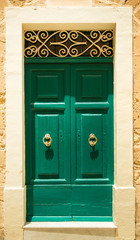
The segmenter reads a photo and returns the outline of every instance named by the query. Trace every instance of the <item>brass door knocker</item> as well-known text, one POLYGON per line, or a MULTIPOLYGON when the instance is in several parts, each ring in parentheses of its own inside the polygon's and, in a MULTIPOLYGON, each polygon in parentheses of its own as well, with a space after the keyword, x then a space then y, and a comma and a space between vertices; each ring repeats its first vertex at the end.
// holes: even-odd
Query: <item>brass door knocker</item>
POLYGON ((50 147, 51 146, 52 138, 51 139, 50 134, 45 134, 45 135, 42 140, 44 144, 48 147, 50 147))
POLYGON ((93 133, 92 132, 89 136, 88 143, 89 141, 90 146, 92 146, 92 147, 96 145, 97 141, 97 139, 93 133))

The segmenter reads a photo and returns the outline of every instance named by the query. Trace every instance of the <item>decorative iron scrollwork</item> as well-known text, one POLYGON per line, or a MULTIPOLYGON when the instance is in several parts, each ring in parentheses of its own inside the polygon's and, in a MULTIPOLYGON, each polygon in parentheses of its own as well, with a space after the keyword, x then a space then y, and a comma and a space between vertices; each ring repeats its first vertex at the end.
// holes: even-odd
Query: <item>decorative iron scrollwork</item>
POLYGON ((25 46, 24 53, 25 57, 46 57, 50 56, 61 57, 78 57, 83 56, 98 57, 102 56, 105 57, 109 57, 113 56, 113 31, 108 30, 100 31, 80 31, 76 30, 78 31, 57 31, 53 32, 47 31, 26 31, 24 36, 25 40, 25 46))

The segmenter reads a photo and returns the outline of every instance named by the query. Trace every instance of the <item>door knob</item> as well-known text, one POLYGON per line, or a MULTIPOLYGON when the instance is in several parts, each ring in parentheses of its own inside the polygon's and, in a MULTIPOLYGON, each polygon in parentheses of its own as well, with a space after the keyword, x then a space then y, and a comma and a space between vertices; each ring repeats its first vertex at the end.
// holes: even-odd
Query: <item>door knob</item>
POLYGON ((92 147, 96 145, 97 141, 97 138, 96 137, 92 132, 89 136, 88 143, 89 141, 90 146, 92 146, 92 147))
POLYGON ((52 138, 51 139, 50 134, 45 134, 45 135, 42 140, 44 144, 48 147, 50 147, 51 146, 52 138))

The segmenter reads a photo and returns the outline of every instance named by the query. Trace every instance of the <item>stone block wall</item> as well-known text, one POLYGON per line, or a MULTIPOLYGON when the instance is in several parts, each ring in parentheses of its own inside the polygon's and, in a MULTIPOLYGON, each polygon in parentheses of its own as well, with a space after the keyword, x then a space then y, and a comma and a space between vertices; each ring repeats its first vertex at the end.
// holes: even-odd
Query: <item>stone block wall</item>
POLYGON ((140 240, 140 0, 80 0, 0 0, 0 240, 4 240, 3 209, 4 202, 3 197, 3 192, 5 180, 6 159, 5 133, 6 121, 5 117, 6 105, 6 96, 5 73, 5 51, 6 51, 5 47, 6 43, 5 34, 5 24, 6 26, 5 17, 5 7, 12 7, 19 6, 17 7, 38 6, 47 7, 47 5, 52 6, 58 5, 65 6, 73 5, 78 6, 78 3, 82 2, 83 6, 87 6, 91 5, 91 1, 93 6, 115 6, 113 7, 122 6, 133 6, 133 76, 134 82, 133 95, 134 131, 134 185, 136 188, 136 240, 140 240))

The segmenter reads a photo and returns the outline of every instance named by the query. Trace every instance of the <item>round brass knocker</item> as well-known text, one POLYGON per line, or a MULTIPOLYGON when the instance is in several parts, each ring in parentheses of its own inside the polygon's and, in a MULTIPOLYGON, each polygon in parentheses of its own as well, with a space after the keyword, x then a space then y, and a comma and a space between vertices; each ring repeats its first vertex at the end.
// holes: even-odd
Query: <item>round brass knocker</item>
POLYGON ((92 146, 92 147, 96 145, 97 141, 97 139, 93 133, 92 132, 89 136, 88 143, 89 141, 90 146, 92 146))
POLYGON ((51 139, 50 134, 45 134, 45 135, 42 140, 44 144, 48 147, 50 147, 51 146, 52 138, 51 139), (45 142, 45 140, 46 140, 46 141, 45 142))

